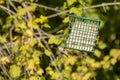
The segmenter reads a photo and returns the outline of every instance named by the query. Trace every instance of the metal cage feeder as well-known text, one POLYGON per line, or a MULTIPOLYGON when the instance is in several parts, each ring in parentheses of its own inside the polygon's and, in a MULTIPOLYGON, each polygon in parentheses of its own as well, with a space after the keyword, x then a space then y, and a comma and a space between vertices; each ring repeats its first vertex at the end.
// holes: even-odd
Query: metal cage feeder
POLYGON ((65 41, 65 46, 63 47, 68 48, 75 49, 77 50, 89 52, 94 52, 94 48, 95 48, 97 38, 99 30, 100 22, 99 20, 87 18, 85 17, 80 17, 75 15, 71 15, 69 16, 70 18, 68 29, 68 30, 65 41))

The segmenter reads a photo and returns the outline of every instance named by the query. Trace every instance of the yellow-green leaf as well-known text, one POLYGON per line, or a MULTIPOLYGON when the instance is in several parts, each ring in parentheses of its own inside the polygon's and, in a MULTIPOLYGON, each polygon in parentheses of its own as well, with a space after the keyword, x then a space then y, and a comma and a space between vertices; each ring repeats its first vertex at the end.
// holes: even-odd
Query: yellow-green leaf
POLYGON ((37 72, 37 74, 42 75, 44 72, 42 68, 40 68, 37 72))
POLYGON ((51 54, 51 52, 50 51, 46 49, 45 51, 45 55, 50 56, 51 54))
POLYGON ((5 56, 6 57, 1 57, 0 59, 0 63, 5 64, 6 64, 10 62, 9 58, 5 56))
POLYGON ((54 43, 56 38, 54 37, 56 36, 50 36, 49 41, 48 39, 48 44, 53 44, 54 43))
POLYGON ((31 47, 28 45, 25 45, 21 46, 19 50, 21 51, 25 51, 29 49, 31 47))
POLYGON ((49 41, 48 39, 48 44, 54 44, 59 45, 61 42, 61 40, 56 38, 55 36, 50 36, 49 41))
POLYGON ((65 19, 61 22, 65 23, 68 23, 69 21, 69 17, 68 17, 64 18, 65 19))
POLYGON ((100 58, 101 54, 101 52, 100 51, 96 49, 94 53, 95 56, 99 58, 100 58))
POLYGON ((68 29, 67 27, 64 31, 64 35, 66 35, 68 31, 68 29))
POLYGON ((115 57, 113 58, 117 58, 120 57, 120 49, 111 49, 110 52, 110 56, 115 57))
POLYGON ((0 4, 3 4, 5 1, 6 0, 0 0, 0 4))
POLYGON ((33 36, 33 32, 31 30, 27 29, 24 34, 24 36, 28 37, 32 37, 33 36))
POLYGON ((79 16, 81 16, 81 12, 82 14, 81 10, 78 9, 80 8, 73 7, 70 9, 70 13, 73 13, 79 16))
POLYGON ((76 0, 67 0, 68 6, 72 5, 75 1, 76 3, 76 0))
POLYGON ((28 26, 33 28, 36 29, 39 27, 36 21, 37 20, 32 20, 28 21, 28 26))
POLYGON ((32 40, 30 41, 30 45, 33 46, 37 43, 37 40, 33 39, 35 40, 32 40))
POLYGON ((44 26, 46 28, 51 28, 49 24, 45 23, 44 26))
POLYGON ((110 58, 111 57, 107 55, 104 57, 104 61, 108 61, 110 58))
POLYGON ((101 40, 98 44, 98 46, 100 49, 104 49, 108 46, 102 41, 101 40))
POLYGON ((31 5, 27 7, 29 11, 34 12, 36 8, 36 6, 35 5, 31 5))
POLYGON ((40 18, 36 18, 35 22, 43 24, 43 23, 47 21, 47 17, 42 15, 41 14, 40 18))
POLYGON ((25 8, 23 8, 19 6, 18 9, 17 14, 18 16, 22 16, 26 14, 26 12, 25 8))
POLYGON ((10 68, 9 73, 11 77, 15 78, 21 75, 21 71, 22 72, 20 67, 16 65, 11 65, 10 68))
POLYGON ((35 80, 38 79, 34 76, 31 76, 30 79, 31 80, 35 80))
POLYGON ((116 65, 114 64, 117 62, 116 58, 112 58, 110 61, 112 65, 116 65))
POLYGON ((26 68, 26 70, 31 70, 35 67, 35 63, 34 59, 30 59, 29 61, 28 59, 28 64, 26 68))
POLYGON ((7 42, 6 37, 4 36, 0 36, 0 43, 4 43, 7 42))

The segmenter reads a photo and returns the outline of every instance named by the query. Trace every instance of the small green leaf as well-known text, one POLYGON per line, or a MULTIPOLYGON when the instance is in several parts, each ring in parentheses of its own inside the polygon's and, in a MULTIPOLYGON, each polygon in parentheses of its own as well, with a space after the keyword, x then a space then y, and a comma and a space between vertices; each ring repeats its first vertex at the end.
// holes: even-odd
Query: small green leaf
POLYGON ((46 49, 45 52, 46 55, 49 56, 51 55, 51 52, 50 51, 46 49))
POLYGON ((50 36, 49 41, 48 39, 48 44, 53 44, 54 43, 56 38, 54 37, 56 36, 50 36))
POLYGON ((18 8, 17 14, 18 16, 22 16, 26 14, 26 11, 24 7, 23 9, 20 5, 18 8))
POLYGON ((120 56, 120 49, 111 49, 110 52, 110 56, 114 57, 115 58, 119 58, 120 56))
POLYGON ((35 63, 34 59, 30 59, 29 61, 28 59, 28 67, 27 65, 26 70, 32 70, 34 68, 35 64, 35 63))
POLYGON ((19 50, 21 51, 25 51, 29 49, 31 47, 28 45, 25 45, 21 46, 19 50))
POLYGON ((98 44, 98 46, 100 49, 104 49, 108 46, 102 41, 101 40, 98 44))
POLYGON ((10 68, 9 73, 11 77, 15 78, 19 76, 20 76, 21 72, 22 72, 20 67, 16 65, 11 65, 10 68))
POLYGON ((110 61, 112 65, 116 65, 114 64, 118 61, 114 58, 113 57, 110 61))
POLYGON ((49 26, 46 22, 44 25, 45 28, 51 28, 50 25, 49 26))
POLYGON ((37 72, 37 74, 42 75, 44 72, 42 68, 40 68, 37 72))
POLYGON ((68 17, 64 18, 65 19, 61 22, 65 23, 68 23, 69 21, 69 17, 68 17))
POLYGON ((43 23, 47 21, 47 17, 42 15, 41 14, 40 18, 36 18, 35 22, 43 24, 43 23))
POLYGON ((34 12, 36 8, 36 6, 35 5, 31 5, 27 7, 29 11, 34 12))
POLYGON ((76 3, 76 0, 67 0, 68 6, 72 5, 75 1, 76 3))
POLYGON ((100 51, 96 49, 94 53, 95 56, 99 58, 100 58, 101 54, 101 52, 100 51))
POLYGON ((55 36, 50 36, 49 41, 48 39, 48 44, 54 44, 58 45, 62 42, 59 38, 58 40, 55 36))
POLYGON ((32 20, 28 21, 28 26, 33 28, 36 29, 39 27, 36 21, 37 20, 32 20))
POLYGON ((4 43, 7 42, 6 37, 4 36, 0 36, 0 43, 4 43))
POLYGON ((32 40, 30 41, 30 45, 33 46, 37 43, 37 40, 33 39, 35 40, 32 40))
POLYGON ((80 8, 73 7, 70 9, 70 13, 73 13, 79 16, 81 16, 82 12, 82 11, 78 9, 80 8))

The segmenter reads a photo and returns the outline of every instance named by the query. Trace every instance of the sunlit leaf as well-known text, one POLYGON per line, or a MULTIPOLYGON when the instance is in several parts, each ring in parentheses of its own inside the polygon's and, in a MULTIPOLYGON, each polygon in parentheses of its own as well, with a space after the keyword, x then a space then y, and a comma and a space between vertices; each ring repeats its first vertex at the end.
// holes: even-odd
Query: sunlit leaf
POLYGON ((98 45, 98 46, 100 49, 104 49, 108 46, 102 41, 100 41, 98 45))
POLYGON ((75 1, 76 3, 76 0, 67 0, 68 6, 72 5, 75 1))
POLYGON ((48 56, 52 55, 50 54, 52 53, 48 50, 45 50, 45 54, 48 56))
POLYGON ((17 14, 18 16, 22 16, 26 14, 26 12, 25 8, 23 8, 19 6, 18 9, 17 14))
POLYGON ((120 49, 111 49, 110 52, 110 56, 115 57, 113 58, 118 58, 120 55, 120 49))
POLYGON ((0 43, 4 43, 7 42, 6 37, 4 36, 0 36, 0 43))
POLYGON ((64 18, 65 19, 61 22, 65 23, 68 23, 69 21, 69 17, 68 17, 64 18))
POLYGON ((74 56, 72 56, 68 58, 66 62, 66 64, 70 64, 73 65, 76 61, 76 57, 74 56))
POLYGON ((40 68, 37 72, 37 74, 42 75, 44 73, 43 69, 40 68))
POLYGON ((96 49, 94 53, 95 56, 99 58, 100 58, 101 54, 101 52, 100 51, 96 49))
POLYGON ((114 58, 113 57, 110 61, 112 65, 116 65, 114 64, 118 61, 114 58))
POLYGON ((25 45, 21 46, 19 50, 21 51, 25 51, 29 49, 31 47, 28 45, 25 45))
POLYGON ((110 67, 110 62, 106 62, 103 66, 104 69, 109 69, 110 67))
POLYGON ((5 64, 9 63, 10 61, 10 59, 9 58, 5 56, 6 57, 1 57, 0 59, 0 63, 5 64))
POLYGON ((33 32, 30 30, 28 28, 24 34, 26 37, 32 37, 33 36, 33 32))
POLYGON ((13 45, 12 48, 12 53, 16 53, 19 49, 19 46, 17 45, 13 45))
POLYGON ((68 31, 68 29, 67 27, 64 31, 64 35, 66 35, 68 31))
POLYGON ((61 40, 56 38, 55 36, 50 36, 49 41, 48 39, 48 44, 54 44, 59 45, 61 42, 61 40))
POLYGON ((30 41, 30 45, 33 46, 37 43, 37 40, 33 39, 35 40, 32 40, 30 41))
POLYGON ((108 61, 110 58, 109 54, 108 56, 107 54, 104 58, 104 61, 108 61))
POLYGON ((11 65, 10 68, 9 73, 11 77, 15 78, 21 75, 21 71, 22 72, 20 67, 16 65, 11 65))
POLYGON ((36 6, 35 5, 31 5, 27 7, 29 11, 34 12, 36 8, 36 6))
POLYGON ((30 79, 31 80, 37 80, 35 76, 31 76, 30 79))
POLYGON ((50 25, 49 26, 46 22, 44 25, 45 28, 51 28, 50 25))
POLYGON ((80 8, 73 7, 70 9, 70 13, 73 13, 79 16, 81 16, 82 12, 78 9, 80 8))
POLYGON ((35 22, 37 21, 31 20, 29 21, 28 22, 28 26, 33 28, 36 29, 39 27, 37 23, 35 22))
POLYGON ((65 1, 62 7, 60 7, 60 10, 65 10, 67 7, 67 3, 65 1))
POLYGON ((56 72, 54 72, 52 76, 51 74, 52 78, 52 79, 57 80, 59 79, 59 74, 56 72))
POLYGON ((40 18, 36 18, 35 22, 40 23, 42 24, 48 20, 46 16, 41 15, 40 18))
POLYGON ((71 77, 73 80, 77 80, 78 78, 78 74, 75 72, 74 71, 71 75, 71 77))
POLYGON ((35 63, 34 59, 30 59, 29 61, 28 59, 28 65, 26 66, 26 70, 31 70, 35 67, 35 63))
POLYGON ((0 0, 0 4, 3 4, 4 2, 4 0, 0 0))

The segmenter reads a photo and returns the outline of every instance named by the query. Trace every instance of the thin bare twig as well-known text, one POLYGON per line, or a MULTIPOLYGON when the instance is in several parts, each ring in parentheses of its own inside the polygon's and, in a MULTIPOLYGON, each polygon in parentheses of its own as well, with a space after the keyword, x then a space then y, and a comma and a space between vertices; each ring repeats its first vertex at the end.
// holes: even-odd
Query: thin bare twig
POLYGON ((35 3, 26 2, 24 3, 35 5, 39 7, 43 8, 47 10, 51 10, 57 12, 61 12, 61 10, 59 10, 56 8, 49 7, 44 5, 35 3))
POLYGON ((61 80, 63 80, 63 77, 59 69, 55 63, 56 61, 55 62, 55 57, 47 42, 44 40, 44 42, 48 50, 52 53, 50 57, 51 62, 52 61, 55 68, 59 75, 60 79, 61 80))
MULTIPOLYGON (((103 7, 107 6, 116 5, 120 5, 120 2, 112 2, 110 3, 104 3, 91 6, 83 8, 84 10, 88 9, 99 8, 97 7, 101 7, 105 6, 103 7)), ((52 18, 58 16, 62 14, 65 14, 69 12, 71 10, 66 10, 64 11, 50 15, 49 17, 48 15, 48 18, 52 18)), ((81 8, 80 9, 81 11, 81 8)))
POLYGON ((0 8, 4 10, 5 12, 9 14, 8 12, 12 13, 13 14, 17 14, 15 12, 9 9, 8 8, 1 5, 0 4, 0 8))
MULTIPOLYGON (((49 7, 45 5, 34 3, 30 3, 32 2, 25 1, 26 4, 30 4, 35 5, 39 7, 43 8, 47 10, 51 10, 57 12, 61 12, 61 10, 59 10, 56 8, 49 7)), ((21 1, 15 0, 11 0, 15 2, 21 3, 21 1)))
POLYGON ((11 0, 8 0, 9 4, 12 6, 15 11, 17 11, 17 9, 14 4, 13 4, 11 0))

